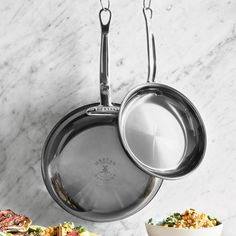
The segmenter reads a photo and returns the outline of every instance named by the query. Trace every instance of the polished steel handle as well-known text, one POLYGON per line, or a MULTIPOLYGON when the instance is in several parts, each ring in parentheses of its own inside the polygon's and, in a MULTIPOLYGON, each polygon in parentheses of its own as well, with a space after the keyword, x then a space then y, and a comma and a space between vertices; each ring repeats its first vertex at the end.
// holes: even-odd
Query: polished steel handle
POLYGON ((111 18, 111 11, 107 8, 102 8, 99 13, 99 17, 101 25, 101 41, 100 62, 100 87, 101 105, 106 106, 111 106, 111 96, 110 92, 109 71, 109 63, 108 42, 108 37, 109 29, 111 18))
POLYGON ((157 65, 156 58, 155 39, 152 30, 151 19, 152 21, 152 10, 150 7, 150 2, 147 8, 144 4, 143 11, 143 12, 145 20, 146 29, 147 45, 148 63, 148 71, 147 82, 155 82, 156 72, 156 63, 157 65))

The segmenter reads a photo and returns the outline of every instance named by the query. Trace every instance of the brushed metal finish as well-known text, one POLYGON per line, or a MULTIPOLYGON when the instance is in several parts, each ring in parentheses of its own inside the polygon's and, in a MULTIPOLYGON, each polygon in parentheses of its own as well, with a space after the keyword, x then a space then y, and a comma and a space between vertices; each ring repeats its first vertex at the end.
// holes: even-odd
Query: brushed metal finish
POLYGON ((135 163, 146 172, 154 176, 166 179, 177 179, 186 175, 198 167, 202 160, 206 149, 206 133, 204 125, 199 113, 190 101, 182 94, 178 91, 166 85, 154 83, 149 83, 141 85, 129 92, 121 105, 119 116, 119 130, 122 143, 127 152, 135 163))
MULTIPOLYGON (((42 156, 42 173, 45 184, 49 192, 55 201, 64 209, 70 213, 83 219, 98 222, 110 221, 122 219, 139 211, 151 201, 158 191, 163 181, 147 174, 137 167, 127 156, 120 142, 118 133, 117 122, 118 113, 111 115, 99 115, 91 113, 87 114, 87 110, 99 104, 92 104, 80 108, 69 114, 59 122, 51 132, 46 141, 42 156)), ((119 108, 118 104, 114 107, 119 108)))

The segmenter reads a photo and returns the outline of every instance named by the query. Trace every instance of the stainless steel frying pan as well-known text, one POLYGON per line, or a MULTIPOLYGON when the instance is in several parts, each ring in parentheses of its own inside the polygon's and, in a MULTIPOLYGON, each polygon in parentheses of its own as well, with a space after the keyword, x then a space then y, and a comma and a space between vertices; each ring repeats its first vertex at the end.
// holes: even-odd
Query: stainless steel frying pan
POLYGON ((145 18, 147 38, 148 66, 148 76, 147 83, 139 85, 128 93, 121 105, 119 115, 119 133, 123 146, 133 161, 142 169, 153 176, 168 179, 177 179, 188 174, 198 167, 203 158, 206 147, 206 134, 203 122, 199 113, 190 100, 177 90, 164 84, 155 83, 156 67, 156 59, 155 42, 151 27, 152 10, 149 4, 144 1, 143 11, 145 18))
POLYGON ((108 36, 111 17, 111 11, 107 8, 103 8, 99 14, 101 25, 101 44, 100 67, 100 82, 101 104, 97 103, 91 104, 78 108, 67 115, 58 122, 49 135, 45 143, 42 154, 42 173, 45 184, 49 192, 53 198, 63 209, 76 216, 86 220, 101 222, 117 220, 124 218, 135 213, 147 205, 156 194, 161 186, 162 180, 157 178, 152 177, 141 170, 132 162, 125 152, 120 142, 118 132, 118 118, 119 104, 112 104, 110 96, 110 86, 108 76, 108 36), (103 21, 108 18, 107 23, 103 21))

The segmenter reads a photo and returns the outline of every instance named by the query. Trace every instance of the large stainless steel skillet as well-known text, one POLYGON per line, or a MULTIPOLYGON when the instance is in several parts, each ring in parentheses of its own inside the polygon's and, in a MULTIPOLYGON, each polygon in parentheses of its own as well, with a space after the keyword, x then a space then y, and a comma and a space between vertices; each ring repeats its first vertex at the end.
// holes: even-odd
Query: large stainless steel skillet
POLYGON ((161 186, 162 180, 151 176, 145 173, 134 164, 127 155, 120 142, 118 132, 118 114, 120 105, 111 103, 109 76, 108 39, 109 28, 111 17, 111 11, 107 8, 103 8, 99 13, 99 17, 101 24, 101 43, 100 66, 100 85, 101 103, 94 103, 79 108, 73 111, 60 120, 52 130, 46 140, 42 155, 42 173, 45 184, 49 192, 53 198, 63 209, 76 216, 86 220, 100 222, 118 220, 133 214, 147 205, 156 194, 161 186))

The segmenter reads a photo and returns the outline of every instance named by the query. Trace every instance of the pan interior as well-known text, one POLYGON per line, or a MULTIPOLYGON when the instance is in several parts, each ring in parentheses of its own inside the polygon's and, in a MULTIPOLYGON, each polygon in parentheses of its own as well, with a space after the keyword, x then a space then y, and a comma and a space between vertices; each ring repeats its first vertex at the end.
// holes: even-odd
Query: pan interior
POLYGON ((147 201, 148 196, 153 194, 152 191, 156 180, 138 168, 127 156, 120 142, 117 129, 117 116, 90 116, 86 115, 72 120, 68 124, 66 119, 56 130, 57 134, 55 140, 52 134, 45 151, 45 157, 48 161, 47 166, 48 182, 49 188, 60 205, 73 214, 85 219, 96 221, 111 220, 118 217, 122 212, 124 217, 127 212, 138 207, 142 201, 147 201))
MULTIPOLYGON (((171 177, 175 178, 176 173, 180 176, 185 174, 197 165, 196 159, 202 158, 199 152, 199 157, 196 158, 196 154, 204 146, 199 139, 201 128, 193 110, 182 95, 175 90, 167 87, 155 86, 153 87, 140 89, 132 93, 128 100, 126 100, 120 115, 120 130, 124 146, 131 156, 134 161, 145 170, 162 177, 171 177)), ((205 141, 203 137, 203 142, 205 141)))

